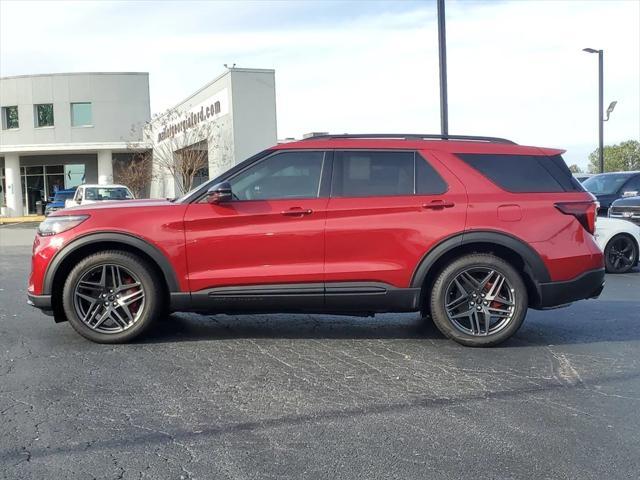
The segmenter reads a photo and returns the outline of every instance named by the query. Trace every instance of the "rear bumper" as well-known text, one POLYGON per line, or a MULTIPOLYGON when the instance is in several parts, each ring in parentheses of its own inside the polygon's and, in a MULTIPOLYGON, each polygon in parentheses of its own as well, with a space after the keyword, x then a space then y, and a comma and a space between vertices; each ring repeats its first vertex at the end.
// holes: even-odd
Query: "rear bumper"
POLYGON ((542 283, 539 285, 540 299, 539 304, 534 308, 543 309, 552 308, 568 304, 575 301, 584 299, 597 298, 601 293, 604 287, 605 279, 605 269, 599 269, 588 271, 577 277, 568 281, 542 283))

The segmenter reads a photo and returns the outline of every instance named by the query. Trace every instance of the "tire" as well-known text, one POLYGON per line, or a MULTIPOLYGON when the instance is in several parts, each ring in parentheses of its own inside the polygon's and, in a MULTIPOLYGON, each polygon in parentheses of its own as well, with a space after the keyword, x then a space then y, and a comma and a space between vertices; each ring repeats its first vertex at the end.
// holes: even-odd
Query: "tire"
POLYGON ((124 251, 112 250, 96 253, 80 261, 71 271, 64 284, 62 298, 64 311, 71 325, 80 335, 94 342, 111 344, 129 342, 143 333, 162 313, 164 305, 163 290, 154 278, 154 270, 149 263, 135 255, 124 251))
POLYGON ((638 246, 632 237, 626 234, 617 234, 607 244, 604 251, 606 272, 620 274, 629 272, 638 262, 638 246))
POLYGON ((525 318, 528 306, 528 296, 526 287, 520 274, 506 261, 491 254, 478 253, 463 256, 456 259, 440 271, 431 291, 431 316, 435 325, 445 336, 465 346, 478 347, 494 346, 503 342, 517 332, 525 318))

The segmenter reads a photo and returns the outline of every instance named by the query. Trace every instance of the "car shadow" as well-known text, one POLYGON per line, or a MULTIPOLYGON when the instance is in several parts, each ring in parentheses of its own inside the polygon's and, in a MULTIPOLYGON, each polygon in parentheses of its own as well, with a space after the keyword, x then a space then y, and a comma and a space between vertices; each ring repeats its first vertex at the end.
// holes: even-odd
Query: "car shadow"
MULTIPOLYGON (((381 314, 374 317, 358 317, 312 314, 216 315, 201 315, 189 313, 177 313, 169 316, 156 324, 138 343, 164 343, 205 341, 248 338, 249 339, 408 339, 447 340, 429 319, 423 320, 417 313, 399 314, 381 314)), ((581 344, 604 342, 617 342, 640 341, 640 302, 622 301, 579 302, 564 309, 544 311, 530 310, 521 329, 510 339, 497 348, 528 347, 540 345, 581 344)))
POLYGON ((403 314, 385 314, 374 317, 362 317, 310 314, 201 315, 190 313, 175 313, 158 322, 139 342, 144 343, 153 343, 251 338, 314 339, 377 339, 444 338, 430 320, 423 320, 417 313, 403 314))

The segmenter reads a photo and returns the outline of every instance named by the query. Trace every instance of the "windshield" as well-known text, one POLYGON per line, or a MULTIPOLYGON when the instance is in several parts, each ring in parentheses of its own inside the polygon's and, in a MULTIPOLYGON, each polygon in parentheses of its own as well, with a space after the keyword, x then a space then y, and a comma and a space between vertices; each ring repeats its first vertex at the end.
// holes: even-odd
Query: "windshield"
POLYGON ((55 194, 53 201, 55 202, 59 202, 63 203, 68 199, 69 199, 73 197, 75 192, 71 191, 73 192, 59 192, 55 194))
POLYGON ((583 183, 584 188, 595 195, 608 195, 615 194, 624 183, 630 178, 631 174, 607 174, 605 175, 598 175, 585 180, 583 183))
POLYGON ((87 200, 101 201, 110 200, 126 200, 134 198, 128 189, 123 187, 107 188, 95 187, 85 188, 84 197, 87 200))

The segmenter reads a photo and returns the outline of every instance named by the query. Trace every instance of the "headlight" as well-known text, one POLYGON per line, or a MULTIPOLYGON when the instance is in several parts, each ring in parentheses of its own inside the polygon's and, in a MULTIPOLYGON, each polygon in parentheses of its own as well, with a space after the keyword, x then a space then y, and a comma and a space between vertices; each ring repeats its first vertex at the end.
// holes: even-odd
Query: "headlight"
POLYGON ((74 228, 87 219, 90 215, 69 215, 67 216, 63 216, 49 217, 42 222, 40 224, 37 231, 40 236, 50 236, 58 234, 74 228))

